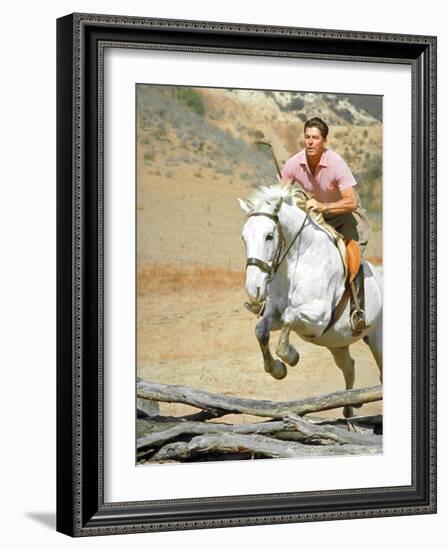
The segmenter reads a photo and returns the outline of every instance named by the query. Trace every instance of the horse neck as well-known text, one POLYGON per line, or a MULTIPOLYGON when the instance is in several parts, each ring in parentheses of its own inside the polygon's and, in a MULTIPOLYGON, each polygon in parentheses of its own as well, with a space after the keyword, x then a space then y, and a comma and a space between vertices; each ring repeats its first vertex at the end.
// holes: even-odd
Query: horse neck
POLYGON ((300 234, 285 258, 283 268, 286 275, 289 267, 296 268, 298 256, 300 256, 300 261, 306 262, 308 257, 314 264, 317 256, 322 259, 321 263, 323 271, 327 271, 330 264, 334 265, 336 269, 340 270, 341 281, 342 281, 344 272, 339 256, 339 252, 326 233, 310 218, 305 221, 306 213, 302 210, 294 206, 283 204, 279 214, 279 219, 285 238, 285 251, 301 229, 300 234))
MULTIPOLYGON (((318 229, 310 219, 306 220, 306 213, 302 210, 294 206, 283 204, 279 214, 279 219, 285 239, 285 249, 289 246, 292 240, 296 238, 299 231, 301 231, 299 238, 302 246, 307 248, 312 244, 315 239, 318 229)), ((297 247, 293 246, 291 252, 297 247)))

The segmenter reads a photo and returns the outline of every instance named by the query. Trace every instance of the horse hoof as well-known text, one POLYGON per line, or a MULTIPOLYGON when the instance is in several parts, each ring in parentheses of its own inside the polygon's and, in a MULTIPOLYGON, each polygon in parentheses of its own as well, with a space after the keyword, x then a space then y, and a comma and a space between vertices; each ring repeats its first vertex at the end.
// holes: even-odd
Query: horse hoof
POLYGON ((286 377, 287 373, 287 369, 285 365, 280 361, 276 360, 274 364, 271 368, 269 372, 270 372, 271 376, 278 380, 280 380, 286 377))
POLYGON ((293 367, 299 362, 300 356, 299 354, 294 347, 291 346, 290 345, 285 353, 279 353, 277 350, 277 356, 290 366, 293 367))
POLYGON ((353 407, 351 406, 344 406, 343 410, 343 414, 344 418, 351 418, 353 415, 353 407))
POLYGON ((299 361, 300 357, 299 353, 291 346, 289 352, 288 356, 288 360, 287 362, 291 367, 296 366, 299 361))

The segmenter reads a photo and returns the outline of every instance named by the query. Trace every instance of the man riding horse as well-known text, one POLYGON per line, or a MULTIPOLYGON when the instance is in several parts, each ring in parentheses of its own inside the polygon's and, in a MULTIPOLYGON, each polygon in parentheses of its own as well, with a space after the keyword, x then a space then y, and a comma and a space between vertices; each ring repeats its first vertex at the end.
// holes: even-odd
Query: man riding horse
MULTIPOLYGON (((292 156, 286 163, 281 172, 281 179, 291 184, 298 182, 313 198, 306 201, 306 210, 313 210, 322 214, 326 222, 336 229, 343 238, 347 248, 348 268, 348 282, 356 304, 356 292, 353 281, 360 268, 362 251, 366 246, 370 226, 364 210, 360 206, 359 198, 354 188, 357 183, 351 171, 343 159, 334 151, 326 147, 326 142, 329 130, 327 125, 321 118, 315 117, 306 121, 304 128, 304 149, 292 156)), ((359 331, 366 327, 364 311, 357 305, 354 330, 359 331)))

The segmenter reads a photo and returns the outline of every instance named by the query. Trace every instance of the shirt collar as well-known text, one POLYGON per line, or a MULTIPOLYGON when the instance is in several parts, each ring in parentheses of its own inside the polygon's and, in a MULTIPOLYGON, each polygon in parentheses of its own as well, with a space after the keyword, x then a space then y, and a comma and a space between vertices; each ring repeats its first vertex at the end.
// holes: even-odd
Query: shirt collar
MULTIPOLYGON (((299 153, 299 157, 298 159, 300 164, 307 166, 309 169, 309 167, 305 150, 303 150, 299 153)), ((327 148, 324 148, 321 158, 319 162, 318 166, 327 167, 327 148)))

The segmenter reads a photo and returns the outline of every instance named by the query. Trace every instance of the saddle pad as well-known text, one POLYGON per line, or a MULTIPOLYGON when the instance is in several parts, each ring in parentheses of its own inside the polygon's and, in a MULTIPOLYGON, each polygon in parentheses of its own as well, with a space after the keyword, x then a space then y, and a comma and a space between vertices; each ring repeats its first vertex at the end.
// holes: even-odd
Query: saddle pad
POLYGON ((322 214, 315 211, 307 210, 306 203, 312 196, 302 188, 297 181, 295 184, 295 194, 296 206, 308 213, 308 214, 330 238, 338 249, 344 269, 344 279, 346 279, 348 272, 346 257, 346 247, 343 236, 332 226, 326 222, 322 214))

